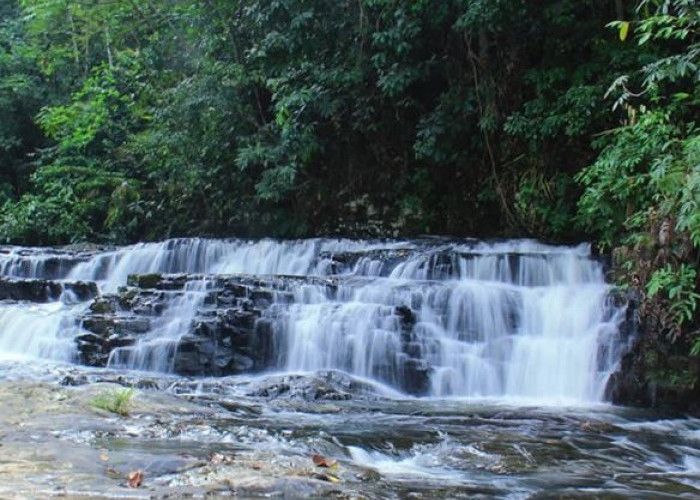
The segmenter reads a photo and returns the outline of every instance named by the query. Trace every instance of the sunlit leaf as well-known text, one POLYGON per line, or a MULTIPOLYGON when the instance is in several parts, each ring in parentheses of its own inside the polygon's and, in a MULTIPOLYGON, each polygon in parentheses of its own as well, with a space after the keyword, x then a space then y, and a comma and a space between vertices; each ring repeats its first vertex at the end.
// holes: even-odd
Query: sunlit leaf
POLYGON ((620 22, 619 37, 621 41, 625 41, 628 35, 629 28, 630 24, 628 21, 620 22))
POLYGON ((341 482, 341 479, 339 477, 329 473, 320 473, 318 474, 314 474, 314 478, 318 479, 336 484, 341 482))
POLYGON ((688 99, 690 96, 690 94, 683 92, 679 92, 671 95, 672 99, 676 101, 682 101, 688 99))

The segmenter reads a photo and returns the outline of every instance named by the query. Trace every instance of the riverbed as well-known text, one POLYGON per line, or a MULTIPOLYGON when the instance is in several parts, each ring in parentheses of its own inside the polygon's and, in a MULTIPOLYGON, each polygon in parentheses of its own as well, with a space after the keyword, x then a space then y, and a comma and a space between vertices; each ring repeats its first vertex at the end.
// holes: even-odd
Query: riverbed
POLYGON ((0 367, 0 423, 0 498, 272 498, 407 499, 430 498, 536 499, 553 498, 697 498, 700 493, 700 420, 603 404, 571 407, 538 406, 485 400, 405 398, 387 388, 334 372, 200 379, 145 373, 90 369, 61 364, 6 360, 0 367), (119 415, 94 407, 95 398, 134 388, 127 415, 119 415), (141 472, 142 484, 129 486, 129 478, 141 472))

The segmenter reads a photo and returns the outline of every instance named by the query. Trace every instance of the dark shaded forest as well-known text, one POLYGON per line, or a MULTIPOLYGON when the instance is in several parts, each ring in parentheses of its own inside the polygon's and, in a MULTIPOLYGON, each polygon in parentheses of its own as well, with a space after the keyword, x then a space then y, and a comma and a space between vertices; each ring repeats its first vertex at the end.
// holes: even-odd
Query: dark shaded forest
POLYGON ((283 1, 177 0, 0 0, 0 235, 6 243, 52 245, 78 242, 121 243, 188 235, 300 237, 314 235, 381 237, 438 234, 485 237, 526 236, 561 242, 589 239, 613 256, 617 281, 640 292, 653 328, 669 347, 696 355, 683 383, 697 382, 700 221, 700 8, 696 0, 287 0, 283 1))

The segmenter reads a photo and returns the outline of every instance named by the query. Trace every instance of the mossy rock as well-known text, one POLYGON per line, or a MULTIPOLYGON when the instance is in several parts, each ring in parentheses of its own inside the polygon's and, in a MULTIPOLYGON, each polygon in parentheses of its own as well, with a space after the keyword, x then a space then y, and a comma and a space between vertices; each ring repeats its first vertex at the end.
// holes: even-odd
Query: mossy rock
POLYGON ((99 315, 109 314, 113 314, 116 310, 116 306, 115 301, 111 298, 97 298, 91 303, 90 307, 90 311, 95 314, 101 314, 99 315))
POLYGON ((97 316, 84 318, 82 322, 82 327, 86 330, 102 337, 106 337, 114 333, 115 329, 115 319, 111 317, 97 316))
POLYGON ((144 289, 152 289, 157 288, 160 283, 162 282, 163 278, 161 274, 154 273, 152 274, 141 274, 129 275, 127 279, 127 285, 144 289))
POLYGON ((134 299, 138 296, 138 291, 136 288, 120 287, 118 293, 117 300, 121 309, 128 310, 132 308, 134 299))

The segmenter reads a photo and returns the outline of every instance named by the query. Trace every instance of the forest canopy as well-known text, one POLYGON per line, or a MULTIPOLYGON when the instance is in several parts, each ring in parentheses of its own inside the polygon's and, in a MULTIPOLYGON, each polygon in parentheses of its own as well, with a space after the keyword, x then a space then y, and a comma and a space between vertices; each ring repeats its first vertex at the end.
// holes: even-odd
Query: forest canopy
POLYGON ((667 219, 695 250, 700 243, 698 105, 700 10, 695 0, 544 0, 295 0, 275 1, 185 0, 0 0, 0 234, 7 243, 58 244, 81 241, 122 243, 180 235, 292 237, 325 234, 384 236, 432 233, 478 236, 529 236, 560 241, 592 239, 609 248, 638 238, 667 219))

